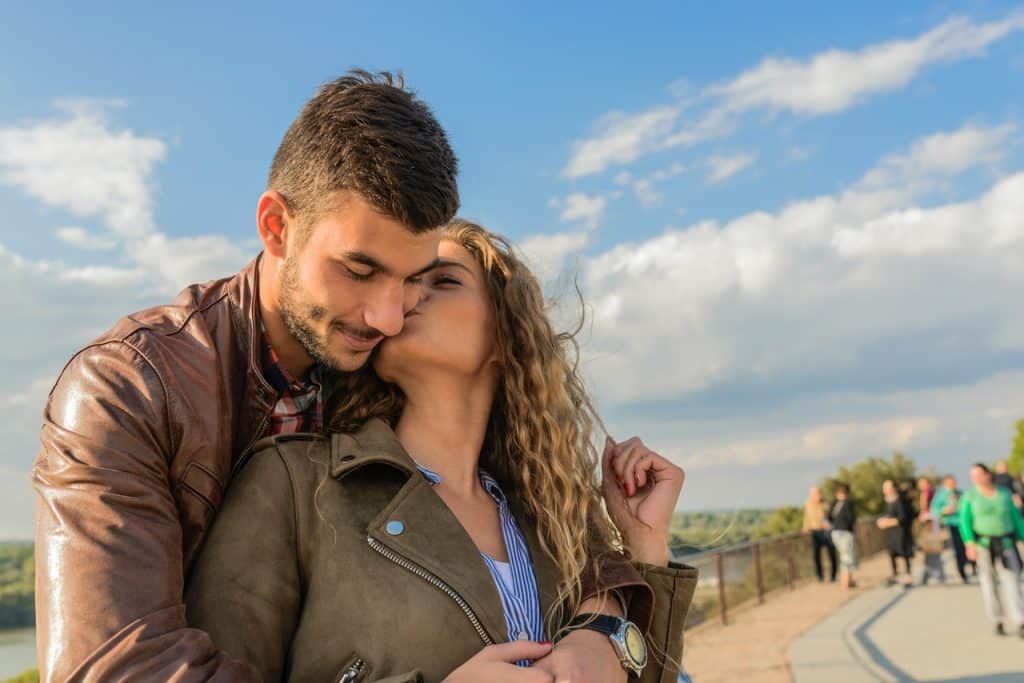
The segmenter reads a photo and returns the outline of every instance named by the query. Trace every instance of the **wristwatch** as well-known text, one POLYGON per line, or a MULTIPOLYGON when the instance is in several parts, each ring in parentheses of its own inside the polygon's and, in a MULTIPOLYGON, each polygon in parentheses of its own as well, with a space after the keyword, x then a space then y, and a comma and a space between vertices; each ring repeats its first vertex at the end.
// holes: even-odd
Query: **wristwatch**
POLYGON ((567 627, 571 629, 585 628, 599 632, 608 636, 617 655, 624 669, 635 677, 639 678, 647 662, 648 656, 645 640, 641 631, 634 623, 618 617, 600 614, 580 614, 567 627))

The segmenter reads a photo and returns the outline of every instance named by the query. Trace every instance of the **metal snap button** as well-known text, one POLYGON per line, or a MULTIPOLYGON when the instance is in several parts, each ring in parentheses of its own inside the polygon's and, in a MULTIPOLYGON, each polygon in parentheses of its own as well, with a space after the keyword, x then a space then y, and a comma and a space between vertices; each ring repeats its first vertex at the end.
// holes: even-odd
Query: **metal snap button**
POLYGON ((386 523, 385 530, 390 535, 398 535, 404 532, 404 524, 400 521, 396 520, 392 520, 386 523))

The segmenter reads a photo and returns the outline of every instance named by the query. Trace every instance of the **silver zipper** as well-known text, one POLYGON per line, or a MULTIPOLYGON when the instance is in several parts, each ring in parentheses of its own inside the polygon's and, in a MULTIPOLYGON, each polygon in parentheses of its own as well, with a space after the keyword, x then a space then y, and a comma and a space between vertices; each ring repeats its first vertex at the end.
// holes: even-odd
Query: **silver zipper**
POLYGON ((467 617, 485 645, 495 644, 483 627, 480 621, 461 595, 439 578, 422 568, 403 558, 372 537, 366 537, 370 547, 383 556, 433 585, 454 600, 467 617))
POLYGON ((342 672, 336 683, 353 683, 358 678, 365 668, 365 661, 358 657, 354 662, 345 668, 342 672))

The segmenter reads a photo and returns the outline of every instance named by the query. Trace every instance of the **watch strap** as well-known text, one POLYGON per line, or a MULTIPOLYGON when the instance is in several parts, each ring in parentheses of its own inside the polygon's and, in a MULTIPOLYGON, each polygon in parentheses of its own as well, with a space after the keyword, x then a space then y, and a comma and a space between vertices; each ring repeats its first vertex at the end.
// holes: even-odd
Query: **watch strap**
POLYGON ((621 618, 609 615, 584 613, 579 615, 568 624, 569 628, 588 628, 605 634, 610 636, 618 632, 623 621, 621 618))

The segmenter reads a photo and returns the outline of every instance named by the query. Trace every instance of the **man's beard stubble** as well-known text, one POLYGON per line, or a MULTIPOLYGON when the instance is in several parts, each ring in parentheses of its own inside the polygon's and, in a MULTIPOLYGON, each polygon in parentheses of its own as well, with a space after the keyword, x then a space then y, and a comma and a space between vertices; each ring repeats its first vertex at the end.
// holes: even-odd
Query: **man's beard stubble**
MULTIPOLYGON (((322 321, 327 315, 327 311, 321 306, 306 302, 297 275, 297 264, 293 258, 286 258, 282 270, 278 302, 282 318, 288 330, 313 360, 331 370, 342 372, 352 372, 359 367, 345 367, 330 349, 326 336, 318 333, 311 323, 322 321)), ((331 327, 337 327, 354 336, 370 339, 381 336, 375 329, 356 329, 342 321, 332 321, 331 327)))

